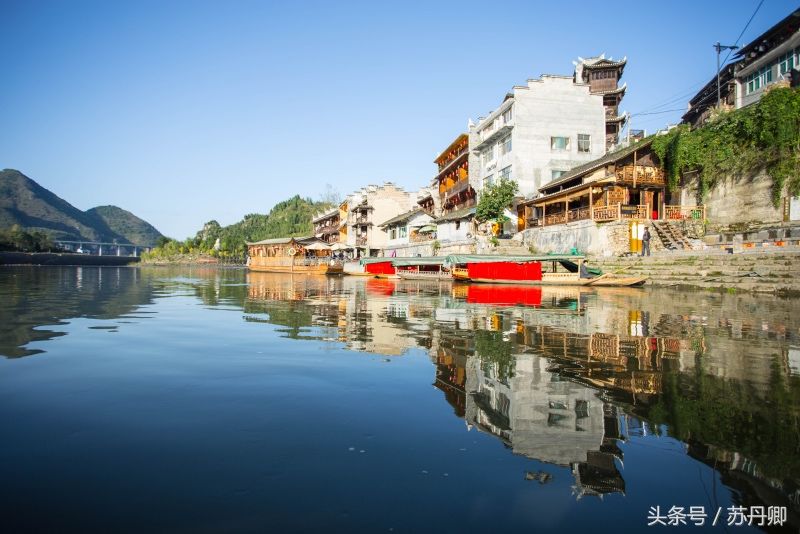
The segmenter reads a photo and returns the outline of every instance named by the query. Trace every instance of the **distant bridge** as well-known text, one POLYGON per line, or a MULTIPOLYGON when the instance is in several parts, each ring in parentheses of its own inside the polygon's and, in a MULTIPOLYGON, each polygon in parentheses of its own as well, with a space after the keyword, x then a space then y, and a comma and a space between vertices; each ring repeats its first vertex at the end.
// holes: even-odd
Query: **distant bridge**
POLYGON ((138 257, 141 251, 149 252, 153 247, 128 243, 99 242, 89 241, 61 240, 54 240, 54 243, 60 246, 67 251, 97 255, 133 256, 138 257))

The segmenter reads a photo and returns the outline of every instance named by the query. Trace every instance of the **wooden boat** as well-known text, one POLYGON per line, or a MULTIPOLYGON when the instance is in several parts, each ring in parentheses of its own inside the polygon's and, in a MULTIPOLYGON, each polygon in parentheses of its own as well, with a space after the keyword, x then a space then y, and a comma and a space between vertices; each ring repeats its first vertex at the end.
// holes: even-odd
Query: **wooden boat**
POLYGON ((478 255, 451 255, 446 258, 446 264, 451 266, 452 275, 455 280, 497 284, 536 285, 606 286, 640 286, 646 281, 646 277, 618 277, 608 274, 590 277, 581 277, 581 268, 587 259, 583 256, 569 255, 524 256, 478 255))
POLYGON ((409 258, 394 258, 393 263, 396 270, 396 274, 402 279, 407 280, 437 280, 452 281, 452 275, 449 268, 445 264, 446 257, 411 257, 409 258))
POLYGON ((256 242, 248 243, 248 255, 247 266, 249 270, 267 272, 305 274, 342 274, 342 263, 333 259, 328 245, 315 238, 290 238, 269 239, 256 242))
POLYGON ((363 267, 366 275, 378 278, 398 278, 393 262, 394 258, 377 257, 379 258, 370 257, 360 259, 360 263, 363 267))

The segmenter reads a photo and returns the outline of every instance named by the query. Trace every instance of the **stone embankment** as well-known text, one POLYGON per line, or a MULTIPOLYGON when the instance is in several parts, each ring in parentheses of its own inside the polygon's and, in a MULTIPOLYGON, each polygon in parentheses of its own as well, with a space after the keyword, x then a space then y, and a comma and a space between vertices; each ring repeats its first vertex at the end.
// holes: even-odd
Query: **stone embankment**
POLYGON ((731 254, 715 251, 664 252, 648 257, 632 256, 628 257, 590 258, 590 265, 601 268, 605 272, 649 277, 647 284, 662 286, 730 291, 743 291, 793 295, 800 295, 800 247, 788 247, 781 249, 750 251, 731 254))

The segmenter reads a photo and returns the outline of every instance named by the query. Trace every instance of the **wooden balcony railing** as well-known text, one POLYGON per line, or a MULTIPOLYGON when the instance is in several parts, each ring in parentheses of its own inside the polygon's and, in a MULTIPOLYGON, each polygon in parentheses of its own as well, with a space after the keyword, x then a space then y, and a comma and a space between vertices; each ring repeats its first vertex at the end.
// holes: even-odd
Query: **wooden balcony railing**
POLYGON ((567 222, 567 217, 566 213, 561 212, 563 213, 553 214, 552 215, 548 214, 545 217, 545 225, 562 224, 567 222))
POLYGON ((600 222, 617 220, 621 218, 620 209, 620 204, 613 204, 613 205, 598 207, 593 208, 593 219, 600 222))
POLYGON ((366 246, 367 244, 367 236, 360 236, 356 238, 356 246, 366 246))
POLYGON ((590 218, 590 207, 583 207, 581 208, 577 208, 573 209, 568 212, 568 220, 569 222, 588 219, 590 218))
POLYGON ((634 170, 634 165, 627 165, 616 171, 617 180, 626 183, 634 183, 634 177, 637 184, 648 185, 666 185, 664 174, 663 170, 656 167, 648 166, 636 165, 634 170))
POLYGON ((664 218, 670 220, 680 220, 684 219, 705 220, 705 206, 686 206, 664 205, 664 218))

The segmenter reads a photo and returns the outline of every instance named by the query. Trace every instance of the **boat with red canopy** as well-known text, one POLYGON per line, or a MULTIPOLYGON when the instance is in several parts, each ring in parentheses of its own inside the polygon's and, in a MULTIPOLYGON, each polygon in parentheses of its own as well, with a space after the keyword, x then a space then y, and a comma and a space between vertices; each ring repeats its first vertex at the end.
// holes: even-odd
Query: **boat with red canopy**
POLYGON ((450 266, 453 278, 457 280, 482 283, 534 285, 621 286, 640 286, 646 281, 646 277, 623 277, 606 274, 597 274, 598 270, 590 270, 585 267, 586 257, 578 255, 513 256, 491 255, 451 255, 446 257, 446 265, 450 266))

